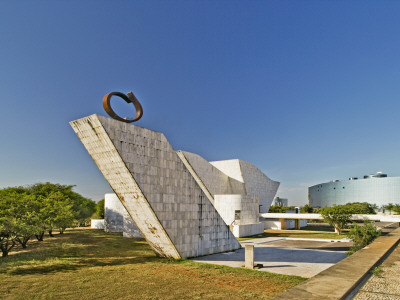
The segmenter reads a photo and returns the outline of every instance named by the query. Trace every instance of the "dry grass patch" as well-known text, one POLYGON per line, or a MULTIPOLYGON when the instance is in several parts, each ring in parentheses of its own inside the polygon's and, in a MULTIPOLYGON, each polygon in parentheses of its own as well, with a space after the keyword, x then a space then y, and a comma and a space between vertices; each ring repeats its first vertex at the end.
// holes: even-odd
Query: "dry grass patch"
POLYGON ((270 299, 305 280, 300 277, 275 274, 199 263, 188 260, 174 260, 158 258, 143 239, 125 239, 119 234, 113 234, 89 229, 85 230, 70 230, 62 235, 47 239, 43 242, 31 242, 26 249, 12 252, 9 257, 0 258, 0 299, 7 299, 94 299, 188 299, 242 299, 251 298, 270 299))

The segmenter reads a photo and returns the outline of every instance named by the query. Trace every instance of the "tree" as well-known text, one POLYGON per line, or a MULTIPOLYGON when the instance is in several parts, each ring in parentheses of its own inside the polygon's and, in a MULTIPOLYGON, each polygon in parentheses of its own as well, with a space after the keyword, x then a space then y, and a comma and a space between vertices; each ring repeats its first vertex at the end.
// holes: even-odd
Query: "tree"
POLYGON ((392 203, 388 203, 386 207, 389 211, 391 215, 393 208, 394 210, 394 205, 392 203))
POLYGON ((346 226, 350 222, 352 215, 349 211, 345 206, 333 206, 335 207, 325 208, 321 209, 321 214, 324 219, 325 223, 326 222, 335 228, 335 232, 337 232, 339 236, 340 235, 342 231, 346 226))
POLYGON ((393 208, 393 211, 398 214, 400 214, 400 205, 399 204, 395 204, 393 208))
POLYGON ((373 209, 375 214, 378 212, 379 208, 377 204, 371 204, 372 209, 373 209))
POLYGON ((96 205, 96 212, 101 219, 104 219, 104 215, 105 203, 105 199, 103 199, 99 201, 96 205))
POLYGON ((46 198, 55 193, 58 192, 70 200, 71 208, 73 213, 73 217, 76 222, 78 226, 84 225, 88 223, 90 219, 90 216, 94 213, 96 204, 93 200, 84 197, 77 193, 72 191, 73 185, 68 185, 54 184, 48 182, 44 183, 40 183, 33 185, 29 187, 29 191, 34 194, 46 198))
POLYGON ((48 231, 51 237, 53 229, 59 229, 61 235, 67 227, 72 227, 74 223, 88 218, 92 214, 95 209, 95 202, 72 191, 72 186, 67 186, 58 184, 44 183, 40 183, 27 187, 16 187, 0 189, 0 248, 3 256, 7 256, 10 251, 19 243, 24 249, 32 236, 36 236, 38 240, 43 240, 44 231, 48 231))
POLYGON ((53 237, 52 233, 54 229, 60 229, 61 234, 68 227, 72 227, 74 220, 74 214, 72 210, 73 205, 71 199, 70 199, 60 191, 52 192, 45 198, 42 198, 42 208, 40 212, 42 214, 46 228, 50 236, 53 237))
POLYGON ((2 256, 4 257, 8 256, 8 254, 16 244, 14 229, 13 225, 13 221, 11 217, 6 217, 2 216, 4 217, 0 217, 0 249, 2 252, 2 256))
POLYGON ((303 213, 313 213, 313 209, 311 205, 309 204, 308 204, 304 205, 304 206, 300 208, 300 212, 303 213))
POLYGON ((20 243, 23 248, 26 248, 26 245, 29 240, 37 231, 37 211, 35 208, 35 197, 26 193, 24 189, 20 187, 8 188, 0 190, 0 247, 3 256, 7 256, 9 251, 15 247, 16 243, 20 243))

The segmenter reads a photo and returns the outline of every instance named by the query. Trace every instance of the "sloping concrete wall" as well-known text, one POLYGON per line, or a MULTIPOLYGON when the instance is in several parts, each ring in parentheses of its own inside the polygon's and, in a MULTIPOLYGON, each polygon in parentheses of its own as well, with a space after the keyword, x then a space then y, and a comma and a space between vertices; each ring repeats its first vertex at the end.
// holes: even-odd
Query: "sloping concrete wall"
POLYGON ((214 207, 201 189, 162 133, 117 121, 112 119, 96 115, 69 122, 80 139, 150 245, 159 256, 179 258, 193 257, 238 249, 240 245, 214 207))
POLYGON ((278 189, 280 183, 272 180, 251 163, 242 160, 236 159, 231 160, 214 161, 210 163, 227 175, 233 178, 238 181, 243 182, 245 187, 245 191, 247 195, 254 195, 259 197, 260 209, 260 213, 266 213, 269 209, 278 189))
POLYGON ((244 183, 234 179, 230 177, 211 164, 199 155, 192 153, 184 151, 177 151, 183 154, 187 161, 193 169, 196 174, 206 187, 212 196, 218 194, 238 194, 245 195, 244 183))
POLYGON ((240 168, 239 159, 231 159, 231 160, 211 161, 210 163, 228 176, 240 182, 244 183, 244 178, 243 180, 242 172, 240 168))
POLYGON ((241 170, 247 193, 247 194, 251 195, 255 195, 259 197, 260 205, 261 205, 260 210, 261 213, 268 212, 272 202, 276 194, 279 187, 280 183, 269 178, 255 166, 247 161, 239 160, 241 170))

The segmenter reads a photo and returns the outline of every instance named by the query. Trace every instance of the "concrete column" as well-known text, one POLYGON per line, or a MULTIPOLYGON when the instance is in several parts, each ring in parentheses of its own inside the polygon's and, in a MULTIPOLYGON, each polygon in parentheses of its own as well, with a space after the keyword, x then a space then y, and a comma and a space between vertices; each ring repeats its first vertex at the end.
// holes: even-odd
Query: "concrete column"
POLYGON ((245 268, 252 269, 254 269, 254 245, 245 245, 245 268))
POLYGON ((281 226, 281 230, 285 230, 286 228, 286 226, 285 219, 281 218, 280 220, 279 218, 281 226))
POLYGON ((298 230, 300 229, 300 220, 299 219, 295 219, 295 229, 298 230))

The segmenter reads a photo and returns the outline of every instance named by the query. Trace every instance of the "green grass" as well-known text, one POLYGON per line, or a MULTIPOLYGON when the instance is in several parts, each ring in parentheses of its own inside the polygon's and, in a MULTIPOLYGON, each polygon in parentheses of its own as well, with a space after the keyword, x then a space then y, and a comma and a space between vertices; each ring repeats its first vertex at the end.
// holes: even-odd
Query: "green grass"
POLYGON ((47 238, 42 242, 30 242, 27 249, 17 249, 5 258, 0 258, 0 299, 148 299, 271 299, 305 280, 301 277, 282 275, 236 268, 198 263, 188 260, 177 260, 158 258, 143 239, 125 239, 120 234, 104 233, 103 231, 86 229, 87 230, 69 230, 63 235, 57 235, 53 238, 47 238))
POLYGON ((326 231, 322 231, 320 227, 318 228, 310 228, 311 226, 307 227, 313 230, 275 230, 269 229, 265 230, 263 234, 261 234, 249 237, 241 238, 237 239, 240 241, 243 241, 256 238, 271 237, 278 237, 299 238, 323 239, 338 239, 347 238, 346 230, 340 235, 334 232, 332 232, 326 227, 326 231))
POLYGON ((378 266, 376 267, 370 272, 374 275, 380 278, 382 277, 383 269, 382 270, 381 266, 378 266))

